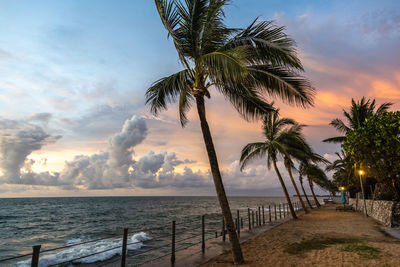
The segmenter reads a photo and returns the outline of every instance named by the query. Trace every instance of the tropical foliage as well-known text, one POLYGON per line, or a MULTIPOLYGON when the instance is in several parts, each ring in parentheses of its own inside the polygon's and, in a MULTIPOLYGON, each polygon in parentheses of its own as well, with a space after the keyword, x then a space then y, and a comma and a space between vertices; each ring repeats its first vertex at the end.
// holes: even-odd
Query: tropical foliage
POLYGON ((179 105, 179 117, 183 127, 188 121, 187 113, 192 106, 196 105, 204 140, 210 163, 211 170, 218 198, 227 227, 235 263, 242 263, 243 259, 229 206, 222 181, 217 158, 211 134, 206 117, 205 106, 205 98, 209 98, 216 92, 222 94, 242 116, 246 120, 262 119, 267 114, 275 110, 266 100, 267 96, 278 97, 290 104, 306 107, 313 105, 313 89, 308 80, 302 77, 299 73, 303 71, 303 67, 296 53, 295 42, 284 33, 284 28, 275 26, 272 22, 256 19, 246 28, 229 28, 224 23, 225 16, 224 7, 231 2, 227 0, 155 0, 158 13, 164 26, 173 42, 183 69, 157 81, 146 91, 146 101, 154 115, 158 115, 162 110, 167 109, 167 104, 178 101, 179 105))
POLYGON ((356 129, 363 126, 366 119, 372 115, 376 113, 377 114, 387 111, 393 103, 385 103, 379 106, 375 112, 376 104, 375 100, 367 99, 363 96, 361 100, 356 102, 353 98, 351 101, 351 106, 349 111, 343 110, 343 114, 347 121, 347 124, 343 121, 341 119, 337 118, 331 121, 330 125, 337 129, 341 133, 346 134, 343 136, 339 136, 330 138, 323 140, 324 142, 343 143, 345 139, 347 134, 356 129))
POLYGON ((367 178, 364 181, 365 192, 370 192, 372 187, 378 182, 384 184, 386 188, 392 188, 394 194, 396 192, 398 198, 399 190, 395 188, 400 188, 395 175, 399 174, 398 170, 394 170, 390 165, 395 165, 397 161, 394 157, 392 147, 395 147, 397 143, 392 139, 397 137, 388 135, 394 134, 396 119, 396 115, 387 111, 393 103, 385 103, 376 108, 376 101, 364 97, 359 101, 351 100, 352 104, 349 111, 343 111, 347 124, 340 119, 334 119, 330 124, 345 135, 326 139, 325 142, 336 142, 341 143, 342 149, 341 153, 336 153, 337 159, 331 164, 327 166, 327 171, 334 171, 333 180, 336 186, 345 186, 353 197, 355 192, 361 191, 358 173, 359 168, 365 168, 367 178), (382 148, 386 143, 386 151, 382 148), (391 169, 394 173, 388 173, 391 169))
POLYGON ((343 146, 346 152, 353 162, 357 163, 358 167, 365 169, 366 173, 373 177, 380 183, 384 184, 388 187, 393 189, 396 199, 400 199, 400 112, 382 112, 374 115, 367 118, 362 126, 348 134, 343 146))

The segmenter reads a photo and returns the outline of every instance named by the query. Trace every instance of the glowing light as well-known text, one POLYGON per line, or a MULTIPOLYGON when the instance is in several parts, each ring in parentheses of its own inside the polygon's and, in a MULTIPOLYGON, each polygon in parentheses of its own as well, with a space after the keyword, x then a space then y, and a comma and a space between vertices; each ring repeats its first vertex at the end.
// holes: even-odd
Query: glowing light
POLYGON ((343 186, 342 185, 339 189, 342 191, 345 191, 345 187, 343 186))
POLYGON ((359 174, 362 175, 365 173, 363 170, 359 170, 359 174))

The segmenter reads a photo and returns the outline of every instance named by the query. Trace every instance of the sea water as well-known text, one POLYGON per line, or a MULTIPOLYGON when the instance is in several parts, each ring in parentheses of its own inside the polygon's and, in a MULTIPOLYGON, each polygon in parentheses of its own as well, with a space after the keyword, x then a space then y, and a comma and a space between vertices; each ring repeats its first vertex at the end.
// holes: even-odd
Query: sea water
MULTIPOLYGON (((75 197, 73 198, 34 198, 0 199, 0 259, 32 252, 32 246, 42 244, 41 250, 74 244, 105 237, 111 238, 41 254, 40 259, 40 266, 46 266, 101 251, 110 249, 109 251, 74 261, 71 265, 91 265, 115 258, 120 254, 121 249, 111 249, 121 245, 121 238, 124 227, 129 229, 128 246, 128 255, 132 256, 144 250, 166 244, 163 250, 149 252, 139 256, 130 258, 131 262, 140 263, 171 250, 167 247, 170 240, 170 225, 173 220, 177 222, 177 231, 191 230, 185 232, 180 239, 186 239, 190 234, 197 233, 198 229, 190 230, 201 224, 200 216, 205 214, 213 219, 208 220, 207 228, 212 229, 220 226, 220 208, 216 197, 75 197), (142 231, 154 227, 165 227, 158 230, 142 231), (184 224, 180 227, 179 222, 187 222, 192 220, 196 222, 184 224)), ((241 210, 243 216, 247 216, 247 208, 255 208, 259 206, 286 202, 284 198, 274 197, 231 197, 229 201, 232 211, 241 210)), ((30 257, 5 262, 0 262, 0 266, 30 266, 30 257)), ((187 240, 182 245, 191 245, 192 240, 187 240)), ((211 236, 215 233, 206 232, 211 236)))

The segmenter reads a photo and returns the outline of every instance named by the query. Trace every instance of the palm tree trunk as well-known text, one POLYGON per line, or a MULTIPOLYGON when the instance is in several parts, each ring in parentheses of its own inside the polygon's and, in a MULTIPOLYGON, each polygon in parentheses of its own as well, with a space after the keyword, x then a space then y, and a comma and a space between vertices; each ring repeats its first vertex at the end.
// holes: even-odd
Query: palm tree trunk
POLYGON ((304 188, 303 183, 303 179, 301 175, 300 174, 299 179, 303 193, 310 208, 313 209, 312 205, 311 204, 310 200, 309 200, 304 188))
POLYGON ((310 178, 308 178, 310 188, 315 202, 316 202, 316 206, 319 208, 321 206, 317 198, 316 197, 316 196, 313 189, 313 184, 310 178))
POLYGON ((292 183, 295 189, 297 195, 304 211, 306 213, 308 213, 309 212, 305 205, 305 204, 302 198, 295 181, 293 177, 291 167, 289 166, 288 165, 287 169, 292 183))
POLYGON ((287 201, 290 209, 291 214, 294 219, 297 219, 297 216, 292 205, 289 195, 283 180, 281 175, 277 167, 276 163, 276 159, 274 158, 273 157, 273 162, 274 168, 277 174, 283 190, 287 201))
POLYGON ((234 260, 234 264, 242 264, 244 261, 242 252, 238 237, 236 233, 235 226, 232 216, 229 204, 227 199, 220 172, 217 157, 212 138, 208 124, 206 118, 205 106, 204 101, 204 96, 196 96, 196 101, 199 118, 200 119, 202 132, 208 155, 211 170, 217 195, 222 212, 226 225, 230 242, 234 260))

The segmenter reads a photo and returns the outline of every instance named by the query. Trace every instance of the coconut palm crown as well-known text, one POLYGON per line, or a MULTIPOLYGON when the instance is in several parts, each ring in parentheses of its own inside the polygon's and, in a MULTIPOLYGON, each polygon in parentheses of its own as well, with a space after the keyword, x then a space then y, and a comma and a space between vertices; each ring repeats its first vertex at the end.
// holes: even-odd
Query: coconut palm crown
POLYGON ((168 35, 173 41, 182 69, 175 73, 160 79, 153 83, 146 93, 146 101, 154 115, 158 115, 170 103, 178 101, 180 122, 184 127, 188 120, 187 113, 194 104, 196 105, 204 140, 210 163, 211 171, 218 198, 227 228, 235 264, 243 263, 243 258, 219 169, 217 157, 206 117, 205 106, 205 98, 210 98, 215 92, 219 92, 228 100, 244 119, 249 120, 261 119, 267 114, 275 110, 267 101, 267 97, 278 97, 290 104, 307 107, 312 105, 314 89, 310 86, 310 82, 299 74, 303 71, 303 67, 296 53, 295 42, 284 33, 284 28, 275 26, 272 22, 256 19, 246 28, 230 28, 224 24, 225 15, 224 8, 231 2, 227 0, 154 0, 159 15, 168 35))
POLYGON ((286 161, 292 164, 291 160, 292 156, 297 157, 304 157, 311 151, 307 151, 308 148, 304 145, 305 141, 301 133, 302 125, 289 118, 279 118, 278 109, 276 112, 267 114, 264 119, 263 126, 263 133, 266 140, 263 142, 248 143, 242 150, 240 161, 242 171, 249 162, 255 159, 266 157, 268 170, 273 165, 283 190, 293 218, 297 218, 291 203, 291 201, 284 182, 277 166, 277 161, 279 156, 283 157, 286 161))
MULTIPOLYGON (((363 96, 360 101, 356 101, 352 99, 350 108, 349 112, 343 109, 343 114, 347 120, 347 124, 342 120, 338 118, 335 119, 330 122, 330 125, 337 129, 340 132, 346 135, 351 131, 363 126, 366 119, 375 113, 379 114, 379 113, 387 111, 393 104, 388 102, 381 105, 375 111, 376 105, 375 100, 367 99, 363 96)), ((338 143, 344 143, 346 136, 338 136, 323 140, 323 142, 338 143)))

